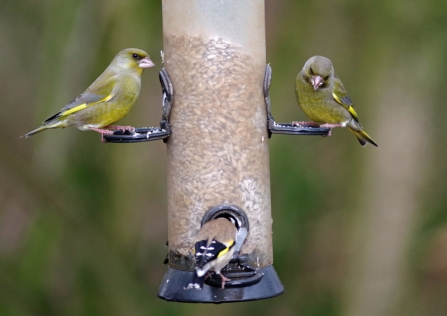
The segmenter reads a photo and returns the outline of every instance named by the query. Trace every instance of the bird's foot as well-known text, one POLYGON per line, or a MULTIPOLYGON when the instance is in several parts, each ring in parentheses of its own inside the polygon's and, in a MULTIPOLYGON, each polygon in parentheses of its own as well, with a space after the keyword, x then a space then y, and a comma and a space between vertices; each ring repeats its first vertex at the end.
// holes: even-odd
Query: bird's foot
POLYGON ((89 128, 89 130, 92 130, 97 132, 101 134, 102 135, 109 135, 113 134, 113 131, 106 129, 93 128, 89 128))
POLYGON ((113 131, 105 129, 102 129, 90 127, 89 130, 92 130, 97 132, 101 134, 101 142, 105 143, 104 135, 110 135, 114 133, 113 131))
POLYGON ((293 121, 292 124, 292 126, 308 126, 319 127, 319 124, 318 124, 314 122, 298 121, 293 121))
POLYGON ((330 129, 338 127, 344 127, 347 125, 343 124, 322 124, 324 125, 320 125, 320 127, 325 128, 330 128, 330 129))
POLYGON ((212 274, 208 271, 205 276, 205 280, 208 278, 210 278, 212 274))
POLYGON ((132 133, 132 135, 135 131, 135 128, 131 126, 126 126, 112 125, 108 125, 110 126, 105 126, 105 128, 110 129, 117 130, 121 130, 123 132, 128 131, 132 133))
POLYGON ((322 124, 324 125, 320 125, 320 127, 325 128, 329 128, 329 131, 327 135, 323 137, 330 137, 331 135, 332 129, 338 127, 345 127, 345 125, 343 124, 322 124))
POLYGON ((222 284, 221 288, 224 289, 225 287, 225 282, 230 281, 230 279, 225 277, 221 272, 220 275, 222 280, 222 284))

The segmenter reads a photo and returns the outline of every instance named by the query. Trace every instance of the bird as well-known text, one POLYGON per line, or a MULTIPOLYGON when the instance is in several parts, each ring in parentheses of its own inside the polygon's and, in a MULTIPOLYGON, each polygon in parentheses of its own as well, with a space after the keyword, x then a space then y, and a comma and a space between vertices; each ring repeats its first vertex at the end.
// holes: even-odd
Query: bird
POLYGON ((134 48, 128 48, 119 52, 114 58, 110 64, 98 78, 81 94, 65 106, 58 112, 44 121, 40 127, 22 136, 26 138, 45 130, 55 128, 76 127, 81 130, 92 130, 100 133, 102 142, 104 140, 103 135, 108 134, 114 134, 112 129, 119 130, 129 130, 132 132, 136 129, 130 126, 117 126, 111 125, 123 118, 131 111, 139 96, 141 84, 141 74, 145 68, 149 68, 155 66, 147 52, 140 49, 134 48))
POLYGON ((216 219, 211 220, 205 223, 199 231, 195 240, 195 253, 196 267, 193 279, 184 289, 202 289, 206 275, 211 271, 221 276, 222 281, 221 289, 225 289, 225 282, 230 280, 221 273, 221 270, 229 263, 233 256, 235 248, 237 233, 237 229, 232 218, 221 217, 216 219))
POLYGON ((303 111, 313 122, 292 122, 292 125, 300 125, 317 126, 330 128, 339 127, 348 127, 357 138, 360 144, 364 147, 369 143, 377 147, 377 143, 364 131, 352 102, 342 82, 335 74, 333 65, 330 59, 322 56, 314 56, 307 60, 304 66, 297 76, 295 88, 297 101, 300 107, 303 111))

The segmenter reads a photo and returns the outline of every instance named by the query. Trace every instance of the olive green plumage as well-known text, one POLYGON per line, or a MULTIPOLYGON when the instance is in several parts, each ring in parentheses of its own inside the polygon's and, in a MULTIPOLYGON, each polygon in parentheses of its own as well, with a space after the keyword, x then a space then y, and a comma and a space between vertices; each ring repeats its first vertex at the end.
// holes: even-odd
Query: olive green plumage
POLYGON ((360 123, 352 102, 340 79, 335 75, 332 63, 329 59, 321 56, 314 56, 307 61, 302 69, 296 77, 296 96, 298 104, 306 115, 313 121, 318 124, 325 125, 329 127, 346 126, 351 130, 358 139, 361 145, 365 147, 368 142, 377 147, 379 147, 364 130, 360 123))
MULTIPOLYGON (((121 51, 114 58, 111 63, 99 77, 80 95, 75 99, 69 103, 57 113, 43 122, 42 126, 22 136, 23 137, 28 137, 47 129, 71 127, 76 127, 81 130, 93 130, 107 135, 114 132, 100 128, 108 128, 112 124, 125 117, 133 107, 139 96, 141 84, 141 75, 144 69, 154 66, 148 55, 145 51, 134 48, 130 48, 121 51)), ((118 125, 113 127, 120 128, 118 125)))

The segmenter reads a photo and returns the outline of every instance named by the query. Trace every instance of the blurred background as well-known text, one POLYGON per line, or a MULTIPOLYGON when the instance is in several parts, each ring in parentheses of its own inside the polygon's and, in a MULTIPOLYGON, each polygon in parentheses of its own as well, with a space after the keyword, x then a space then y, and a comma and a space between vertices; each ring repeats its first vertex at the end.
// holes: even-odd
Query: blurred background
POLYGON ((2 0, 0 14, 1 115, 0 160, 0 315, 203 315, 208 312, 218 315, 364 315, 447 315, 447 139, 444 124, 447 119, 445 77, 447 66, 447 2, 438 0, 418 1, 274 1, 266 0, 267 60, 274 70, 271 92, 273 114, 277 123, 306 119, 295 103, 294 79, 308 58, 316 54, 329 57, 352 98, 364 128, 380 146, 361 148, 354 136, 345 129, 335 129, 330 138, 276 135, 270 140, 274 265, 286 289, 282 296, 264 301, 215 305, 168 303, 156 297, 166 267, 162 263, 166 253, 167 226, 166 203, 166 149, 162 141, 136 144, 102 144, 97 133, 68 129, 48 131, 28 139, 19 138, 56 112, 86 88, 107 66, 118 51, 129 46, 147 50, 157 66, 143 73, 141 98, 131 114, 119 123, 136 126, 158 126, 161 113, 161 92, 157 72, 162 68, 160 52, 163 48, 161 0, 76 0, 66 1, 2 0))

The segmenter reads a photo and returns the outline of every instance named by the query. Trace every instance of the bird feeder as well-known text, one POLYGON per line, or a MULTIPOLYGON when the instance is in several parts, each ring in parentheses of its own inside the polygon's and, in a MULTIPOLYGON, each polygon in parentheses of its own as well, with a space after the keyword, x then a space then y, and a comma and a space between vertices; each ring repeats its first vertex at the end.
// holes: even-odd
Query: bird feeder
MULTIPOLYGON (((248 1, 231 1, 163 0, 163 33, 165 66, 174 87, 175 97, 170 116, 172 131, 167 143, 168 159, 168 217, 169 269, 160 288, 159 296, 165 300, 199 302, 215 302, 251 300, 279 295, 282 291, 282 286, 273 268, 272 229, 267 119, 264 103, 263 86, 266 59, 265 51, 264 4, 262 0, 248 1), (219 286, 206 286, 201 290, 184 290, 184 286, 195 272, 194 239, 206 212, 216 207, 227 211, 236 208, 246 214, 250 229, 238 256, 244 255, 246 266, 262 271, 264 275, 257 283, 242 287, 233 287, 230 280, 223 291, 219 286), (250 290, 265 289, 269 283, 274 283, 271 293, 249 294, 250 290)), ((239 281, 243 278, 231 277, 239 281)))
POLYGON ((266 63, 264 0, 236 0, 162 0, 163 14, 164 68, 160 74, 164 95, 162 120, 159 128, 136 129, 134 134, 119 132, 103 137, 109 142, 135 142, 162 139, 167 143, 168 165, 167 183, 168 199, 168 267, 157 296, 168 301, 217 303, 263 299, 280 295, 284 289, 273 267, 272 230, 269 158, 269 137, 275 133, 302 135, 327 135, 328 129, 313 127, 295 127, 290 124, 276 124, 271 113, 269 94, 271 68, 266 63), (230 279, 222 290, 220 281, 212 277, 206 279, 203 290, 185 289, 185 285, 195 274, 194 239, 201 226, 207 221, 230 214, 235 219, 238 231, 234 256, 227 269, 222 271, 230 279))

